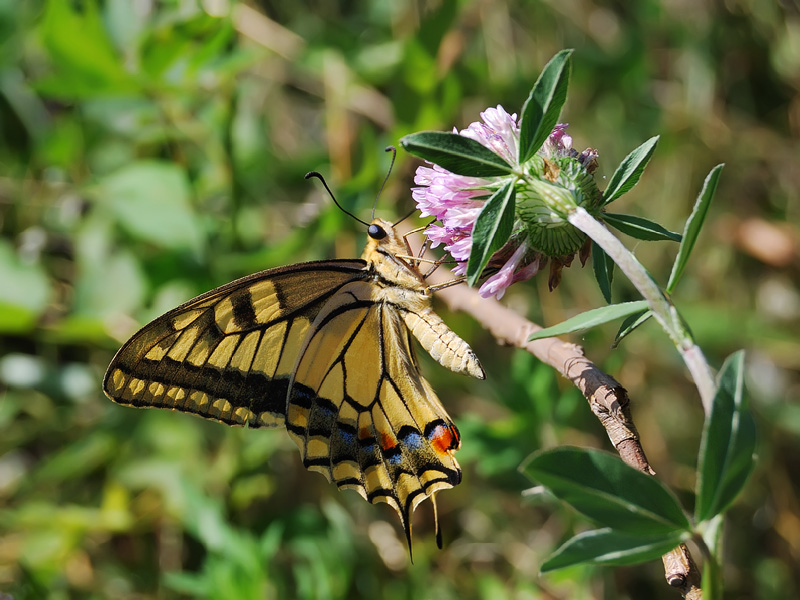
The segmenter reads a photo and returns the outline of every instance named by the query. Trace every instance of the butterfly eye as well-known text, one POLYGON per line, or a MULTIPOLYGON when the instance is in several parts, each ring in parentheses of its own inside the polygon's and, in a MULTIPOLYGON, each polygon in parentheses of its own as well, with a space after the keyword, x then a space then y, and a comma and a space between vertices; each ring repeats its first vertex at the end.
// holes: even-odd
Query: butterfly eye
POLYGON ((387 233, 381 226, 374 224, 369 225, 367 233, 372 239, 379 240, 384 239, 387 235, 387 233))

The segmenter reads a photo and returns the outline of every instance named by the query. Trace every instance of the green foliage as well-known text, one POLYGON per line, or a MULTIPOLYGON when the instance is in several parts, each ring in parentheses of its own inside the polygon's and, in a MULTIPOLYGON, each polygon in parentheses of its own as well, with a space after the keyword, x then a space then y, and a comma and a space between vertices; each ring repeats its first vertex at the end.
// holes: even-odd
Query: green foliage
POLYGON ((630 565, 658 559, 687 539, 687 534, 683 532, 653 535, 639 535, 622 532, 607 527, 580 533, 563 544, 542 564, 541 572, 547 572, 583 564, 618 566, 630 565))
POLYGON ((634 564, 657 557, 692 537, 702 535, 712 554, 706 556, 703 579, 705 593, 719 595, 721 591, 718 549, 722 515, 738 496, 755 467, 755 423, 746 406, 743 378, 744 352, 738 352, 726 361, 720 372, 719 389, 714 399, 710 417, 706 420, 698 458, 698 478, 694 526, 688 519, 677 499, 665 486, 652 477, 625 465, 619 458, 598 451, 564 447, 535 453, 522 465, 521 470, 533 480, 540 483, 552 494, 599 525, 600 529, 581 533, 568 540, 542 564, 543 572, 586 563, 616 565, 634 564))
POLYGON ((616 347, 625 337, 652 317, 652 313, 651 313, 649 309, 634 313, 626 317, 621 324, 614 341, 614 347, 616 347))
POLYGON ((558 121, 563 106, 566 100, 571 68, 571 56, 574 50, 563 50, 558 53, 547 63, 533 87, 528 98, 523 106, 521 114, 520 131, 519 162, 524 163, 531 159, 547 139, 558 121))
POLYGON ((514 222, 515 206, 515 186, 513 181, 508 181, 487 200, 476 221, 473 234, 473 245, 467 265, 467 281, 469 285, 474 286, 479 278, 492 255, 500 249, 507 241, 511 235, 514 222))
POLYGON ((584 312, 560 323, 537 331, 529 336, 529 340, 541 339, 587 329, 634 314, 639 314, 642 310, 647 308, 647 301, 641 300, 601 307, 584 312))
POLYGON ((727 510, 741 491, 755 467, 756 428, 752 415, 747 406, 744 385, 744 352, 740 351, 728 359, 722 366, 719 376, 719 387, 712 406, 712 411, 705 424, 698 460, 697 502, 695 508, 695 518, 698 522, 707 521, 727 510))
POLYGON ((51 297, 50 281, 44 269, 39 265, 28 266, 24 264, 8 242, 0 239, 0 279, 5 283, 0 290, 0 332, 22 334, 33 329, 37 320, 45 310, 51 297))
POLYGON ((629 215, 609 213, 604 213, 603 218, 604 222, 615 227, 620 231, 637 239, 648 241, 681 241, 681 235, 669 231, 660 225, 647 219, 633 215, 629 215))
POLYGON ((145 161, 136 161, 105 176, 99 181, 93 193, 100 209, 107 211, 119 227, 135 237, 159 246, 176 249, 186 249, 198 254, 202 249, 204 235, 189 202, 190 187, 185 172, 176 165, 167 162, 145 161))
POLYGON ((613 260, 606 254, 604 250, 592 241, 592 265, 595 278, 606 302, 610 304, 612 299, 611 290, 611 284, 613 280, 614 270, 615 266, 613 260))
POLYGON ((723 165, 718 165, 707 175, 702 189, 696 201, 690 217, 686 222, 682 241, 665 290, 669 293, 673 292, 682 276, 692 251, 694 248, 707 215, 718 184, 723 165))
POLYGON ((642 175, 656 148, 659 138, 658 136, 654 136, 634 150, 621 162, 612 176, 603 194, 604 204, 609 204, 631 190, 638 182, 642 175))
POLYGON ((507 175, 513 171, 512 167, 505 162, 502 158, 475 140, 452 133, 429 131, 407 135, 400 140, 401 147, 419 157, 439 165, 458 175, 474 177, 489 177, 507 175))
POLYGON ((616 456, 600 451, 566 447, 534 453, 520 468, 534 481, 543 485, 555 496, 603 527, 611 528, 619 532, 642 536, 669 535, 690 531, 690 524, 677 499, 664 485, 655 478, 626 465, 616 456))
MULTIPOLYGON (((382 148, 414 130, 465 128, 487 106, 521 107, 546 62, 564 46, 574 47, 569 98, 562 112, 578 147, 590 145, 600 150, 600 176, 609 178, 620 157, 657 132, 660 155, 618 209, 678 231, 701 179, 722 156, 728 164, 705 234, 693 239, 692 266, 681 277, 681 309, 714 365, 738 347, 749 346, 751 408, 759 423, 762 461, 726 518, 726 571, 736 573, 739 595, 783 600, 800 595, 794 550, 781 524, 797 520, 793 460, 800 448, 800 415, 795 397, 799 332, 792 306, 798 291, 792 268, 767 241, 793 239, 797 203, 790 93, 796 74, 789 9, 780 3, 698 6, 691 15, 655 0, 619 5, 591 2, 574 12, 539 3, 499 3, 489 11, 477 2, 399 3, 231 3, 231 13, 210 14, 215 2, 0 1, 0 562, 0 591, 17 599, 270 597, 281 598, 539 598, 545 589, 562 597, 676 597, 656 569, 626 569, 614 577, 580 566, 538 579, 537 572, 558 541, 574 539, 583 517, 519 498, 526 480, 515 468, 534 448, 563 444, 601 447, 608 442, 579 392, 528 355, 503 349, 461 314, 442 315, 475 349, 487 370, 488 382, 473 383, 421 358, 423 369, 462 431, 463 483, 437 498, 446 547, 435 549, 429 504, 417 510, 413 568, 390 509, 337 490, 302 467, 295 447, 280 431, 241 431, 182 415, 120 408, 101 395, 100 381, 113 352, 137 327, 196 294, 256 270, 304 260, 358 255, 364 235, 302 176, 310 170, 324 171, 344 206, 366 219, 386 169, 382 148), (752 223, 779 226, 765 239, 744 234, 752 223)), ((672 357, 647 326, 612 355, 605 355, 608 335, 587 331, 580 340, 589 355, 626 385, 651 463, 682 499, 688 498, 701 430, 695 397, 672 357)), ((514 308, 547 323, 602 302, 584 272, 572 267, 556 293, 535 295, 535 284, 506 294, 514 308)), ((412 160, 401 155, 377 214, 401 216, 409 212, 412 160)), ((669 272, 671 256, 662 245, 640 244, 635 251, 655 275, 669 272)), ((710 505, 723 508, 742 476, 735 467, 710 505)), ((641 559, 614 536, 600 545, 641 559)), ((631 300, 630 289, 615 279, 618 300, 631 300)))

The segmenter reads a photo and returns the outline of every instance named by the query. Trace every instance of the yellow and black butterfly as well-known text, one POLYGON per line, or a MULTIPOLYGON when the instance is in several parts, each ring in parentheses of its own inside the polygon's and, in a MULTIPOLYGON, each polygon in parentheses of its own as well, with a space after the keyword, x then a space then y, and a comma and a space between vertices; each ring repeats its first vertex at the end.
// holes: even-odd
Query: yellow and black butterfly
MULTIPOLYGON (((435 505, 435 492, 458 485, 462 474, 453 453, 460 448, 459 432, 420 370, 411 338, 415 337, 430 355, 449 370, 483 379, 485 374, 474 352, 430 308, 434 287, 428 285, 406 241, 387 220, 375 219, 368 226, 368 241, 361 259, 316 261, 268 270, 247 276, 194 298, 143 327, 116 353, 104 377, 104 392, 114 401, 128 406, 179 410, 235 426, 264 427, 284 426, 300 450, 305 468, 320 472, 340 488, 354 489, 370 503, 386 502, 398 512, 410 547, 412 513, 417 505, 430 496, 435 505)), ((437 518, 437 542, 442 543, 437 518)))

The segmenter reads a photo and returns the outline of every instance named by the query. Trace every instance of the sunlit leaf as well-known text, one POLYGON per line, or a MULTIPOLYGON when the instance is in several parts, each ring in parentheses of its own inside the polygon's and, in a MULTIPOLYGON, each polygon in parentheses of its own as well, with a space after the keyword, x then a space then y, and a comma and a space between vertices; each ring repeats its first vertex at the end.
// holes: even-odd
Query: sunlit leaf
POLYGON ((620 231, 637 239, 648 241, 661 241, 665 240, 681 242, 681 235, 670 231, 659 224, 645 218, 633 215, 607 213, 603 213, 603 220, 620 231))
POLYGON ((532 340, 553 337, 567 333, 586 329, 625 317, 631 314, 639 312, 648 308, 647 302, 643 300, 611 305, 587 311, 573 317, 557 325, 540 330, 532 334, 528 340, 532 340))
POLYGON ((620 163, 603 194, 603 203, 608 204, 614 201, 634 187, 638 182, 656 147, 660 137, 656 136, 651 138, 634 150, 620 163))
POLYGON ((172 163, 153 161, 139 161, 124 167, 102 179, 97 189, 98 198, 102 204, 108 207, 121 227, 136 237, 163 247, 189 250, 198 254, 203 244, 203 236, 199 222, 189 202, 190 193, 188 181, 185 172, 172 163))
POLYGON ((513 172, 512 167, 502 158, 475 140, 452 133, 429 131, 407 135, 400 140, 400 145, 409 152, 459 175, 475 177, 488 177, 508 175, 513 172))
POLYGON ((11 333, 22 333, 33 328, 38 318, 46 309, 51 293, 51 287, 45 271, 38 263, 26 264, 6 240, 0 238, 0 299, 0 332, 11 333))
POLYGON ((557 123, 563 106, 566 100, 571 68, 571 55, 574 50, 566 49, 556 54, 546 65, 533 87, 522 109, 521 115, 520 132, 519 161, 521 165, 530 159, 542 145, 548 137, 557 123))
POLYGON ((666 289, 667 293, 672 293, 683 274, 692 251, 698 238, 709 209, 724 165, 717 165, 710 172, 706 178, 702 189, 697 199, 692 212, 684 228, 683 237, 666 289))
POLYGON ((614 565, 618 566, 636 564, 656 559, 677 546, 689 537, 688 532, 645 536, 628 534, 608 528, 604 528, 581 533, 568 540, 551 555, 541 566, 542 573, 581 564, 614 565))
POLYGON ((618 457, 602 451, 568 447, 561 447, 535 453, 522 465, 521 470, 534 481, 544 486, 555 496, 600 525, 639 536, 652 535, 674 536, 690 530, 691 524, 674 495, 658 480, 627 465, 618 457))
POLYGON ((513 181, 509 181, 486 201, 476 221, 473 232, 473 242, 467 266, 467 282, 471 287, 476 283, 491 256, 507 242, 511 234, 514 221, 514 209, 515 187, 513 181))
POLYGON ((713 401, 711 413, 705 424, 698 461, 698 488, 695 512, 698 522, 707 520, 725 511, 743 488, 755 465, 754 455, 756 440, 755 422, 747 406, 746 394, 744 386, 744 351, 739 351, 727 359, 719 373, 719 387, 713 401))

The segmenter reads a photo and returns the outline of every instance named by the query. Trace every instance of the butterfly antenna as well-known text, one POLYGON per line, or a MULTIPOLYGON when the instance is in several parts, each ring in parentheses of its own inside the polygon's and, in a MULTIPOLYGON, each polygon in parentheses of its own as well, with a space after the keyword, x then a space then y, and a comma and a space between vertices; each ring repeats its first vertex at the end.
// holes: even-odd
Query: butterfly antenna
POLYGON ((410 217, 412 215, 416 212, 417 208, 410 210, 410 212, 393 224, 393 227, 395 227, 403 221, 410 217))
POLYGON ((392 171, 396 158, 397 152, 395 146, 389 146, 384 149, 385 152, 392 152, 393 155, 388 171, 376 197, 372 212, 372 218, 374 221, 375 215, 375 211, 377 206, 378 200, 382 193, 392 171))
MULTIPOLYGON (((305 179, 309 179, 315 177, 319 179, 322 183, 331 198, 336 205, 341 211, 355 219, 357 221, 366 226, 369 226, 369 224, 359 218, 352 213, 342 207, 336 199, 324 178, 320 173, 315 171, 311 171, 305 175, 305 179)), ((374 215, 374 208, 373 210, 373 217, 374 215)))

